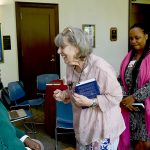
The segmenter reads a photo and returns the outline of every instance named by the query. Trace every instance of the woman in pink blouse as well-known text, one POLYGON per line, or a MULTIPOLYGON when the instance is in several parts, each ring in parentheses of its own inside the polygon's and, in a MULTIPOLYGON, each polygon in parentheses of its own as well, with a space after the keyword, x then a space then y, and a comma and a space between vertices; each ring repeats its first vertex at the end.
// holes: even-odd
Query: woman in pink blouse
POLYGON ((54 99, 61 99, 64 103, 71 102, 73 107, 74 129, 77 143, 76 150, 106 150, 110 149, 113 150, 117 150, 118 143, 120 134, 124 131, 125 127, 122 115, 121 116, 120 104, 122 97, 122 91, 120 85, 117 80, 114 70, 111 65, 107 63, 104 59, 92 53, 92 49, 87 38, 87 34, 78 28, 68 27, 63 30, 63 32, 57 35, 55 39, 55 43, 58 48, 58 52, 62 57, 66 65, 67 65, 66 76, 68 86, 68 90, 64 91, 58 90, 54 91, 54 99), (84 96, 73 92, 75 84, 92 78, 96 79, 100 88, 100 94, 96 98, 91 100, 84 96), (82 106, 86 106, 86 109, 82 109, 82 106))

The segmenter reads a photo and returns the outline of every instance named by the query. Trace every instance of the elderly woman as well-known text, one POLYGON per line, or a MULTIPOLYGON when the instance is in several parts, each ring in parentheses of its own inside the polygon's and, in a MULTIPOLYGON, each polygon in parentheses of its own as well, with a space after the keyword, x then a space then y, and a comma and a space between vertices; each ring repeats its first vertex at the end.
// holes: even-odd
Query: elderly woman
POLYGON ((101 150, 106 149, 117 150, 118 143, 120 134, 124 131, 125 127, 119 104, 122 98, 122 91, 120 85, 117 80, 116 75, 111 65, 106 62, 103 58, 97 56, 92 53, 92 49, 87 38, 87 34, 78 28, 69 27, 64 29, 64 31, 56 36, 55 43, 58 48, 58 54, 60 54, 64 60, 64 61, 67 66, 66 75, 67 83, 69 87, 66 91, 56 90, 54 92, 54 99, 61 99, 64 103, 71 102, 73 107, 74 129, 77 143, 76 148, 78 150, 101 150), (97 95, 96 99, 89 99, 86 97, 73 92, 75 84, 95 77, 100 88, 100 95, 97 95), (82 106, 86 106, 86 109, 82 109, 82 106))

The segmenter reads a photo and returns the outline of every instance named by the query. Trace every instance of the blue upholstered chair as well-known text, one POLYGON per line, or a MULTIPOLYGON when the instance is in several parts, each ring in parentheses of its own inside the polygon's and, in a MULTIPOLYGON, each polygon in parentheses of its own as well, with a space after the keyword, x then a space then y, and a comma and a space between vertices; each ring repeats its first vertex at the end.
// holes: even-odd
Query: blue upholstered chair
POLYGON ((14 102, 16 106, 17 105, 30 105, 31 107, 34 106, 38 106, 43 104, 44 100, 43 98, 39 98, 31 99, 27 100, 29 99, 25 99, 26 94, 24 89, 23 87, 23 83, 20 81, 15 81, 13 82, 9 82, 8 85, 8 89, 10 100, 14 102))
POLYGON ((18 109, 24 109, 27 115, 28 116, 19 119, 15 119, 11 121, 13 122, 17 122, 15 121, 23 120, 25 129, 27 133, 36 133, 35 124, 33 117, 32 110, 31 111, 31 106, 35 106, 40 105, 44 102, 43 101, 42 99, 28 100, 24 99, 26 94, 23 87, 23 83, 19 81, 15 81, 13 82, 9 82, 8 84, 8 88, 7 88, 9 96, 9 99, 13 102, 13 106, 10 107, 11 110, 18 109), (30 121, 25 121, 25 119, 27 119, 30 118, 30 121), (30 129, 28 126, 30 123, 30 129))
POLYGON ((37 93, 38 95, 42 95, 44 98, 45 94, 46 88, 46 83, 47 85, 50 81, 59 79, 59 76, 56 74, 41 74, 37 76, 37 93))
MULTIPOLYGON (((40 97, 32 99, 26 99, 26 93, 24 89, 23 82, 19 81, 12 81, 14 82, 9 82, 8 85, 8 91, 10 100, 16 105, 30 105, 31 109, 32 110, 33 110, 32 108, 39 109, 40 107, 43 108, 44 100, 44 98, 42 97, 40 97)), ((37 121, 39 122, 35 122, 35 124, 43 124, 43 122, 39 121, 41 122, 37 121)), ((35 119, 36 116, 34 114, 36 113, 33 113, 33 118, 35 119)))
POLYGON ((73 120, 72 105, 71 103, 64 104, 64 103, 60 101, 56 101, 56 120, 55 135, 55 149, 57 150, 58 148, 58 135, 61 134, 74 134, 73 125, 73 120), (63 131, 61 130, 58 129, 63 129, 63 131))

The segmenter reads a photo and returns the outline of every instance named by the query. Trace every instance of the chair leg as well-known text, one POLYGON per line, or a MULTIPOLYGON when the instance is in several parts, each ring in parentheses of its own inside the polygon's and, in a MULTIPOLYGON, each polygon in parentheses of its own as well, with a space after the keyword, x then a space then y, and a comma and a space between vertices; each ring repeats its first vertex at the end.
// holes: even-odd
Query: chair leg
POLYGON ((33 118, 29 118, 32 120, 28 122, 24 120, 24 126, 26 133, 34 134, 34 137, 35 135, 37 132, 36 133, 36 128, 35 123, 33 118), (30 126, 32 127, 29 127, 30 126))
POLYGON ((58 150, 58 140, 57 137, 58 139, 57 135, 58 137, 57 132, 57 126, 55 129, 55 150, 58 150))

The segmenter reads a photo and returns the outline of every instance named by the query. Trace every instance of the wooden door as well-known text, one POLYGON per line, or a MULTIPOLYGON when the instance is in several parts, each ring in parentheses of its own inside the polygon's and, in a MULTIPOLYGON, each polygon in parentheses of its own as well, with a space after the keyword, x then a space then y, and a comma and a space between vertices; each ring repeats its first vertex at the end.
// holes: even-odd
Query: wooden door
POLYGON ((36 93, 36 76, 40 74, 49 73, 56 73, 60 76, 60 71, 59 56, 57 53, 57 48, 55 47, 54 40, 55 37, 58 33, 58 5, 56 4, 50 4, 32 3, 16 2, 16 14, 17 36, 18 51, 19 69, 19 80, 21 80, 24 82, 25 88, 29 97, 34 97, 36 93))
POLYGON ((150 16, 150 0, 129 0, 129 27, 136 23, 142 22, 146 24, 148 25, 146 26, 150 26, 149 20, 150 16))

